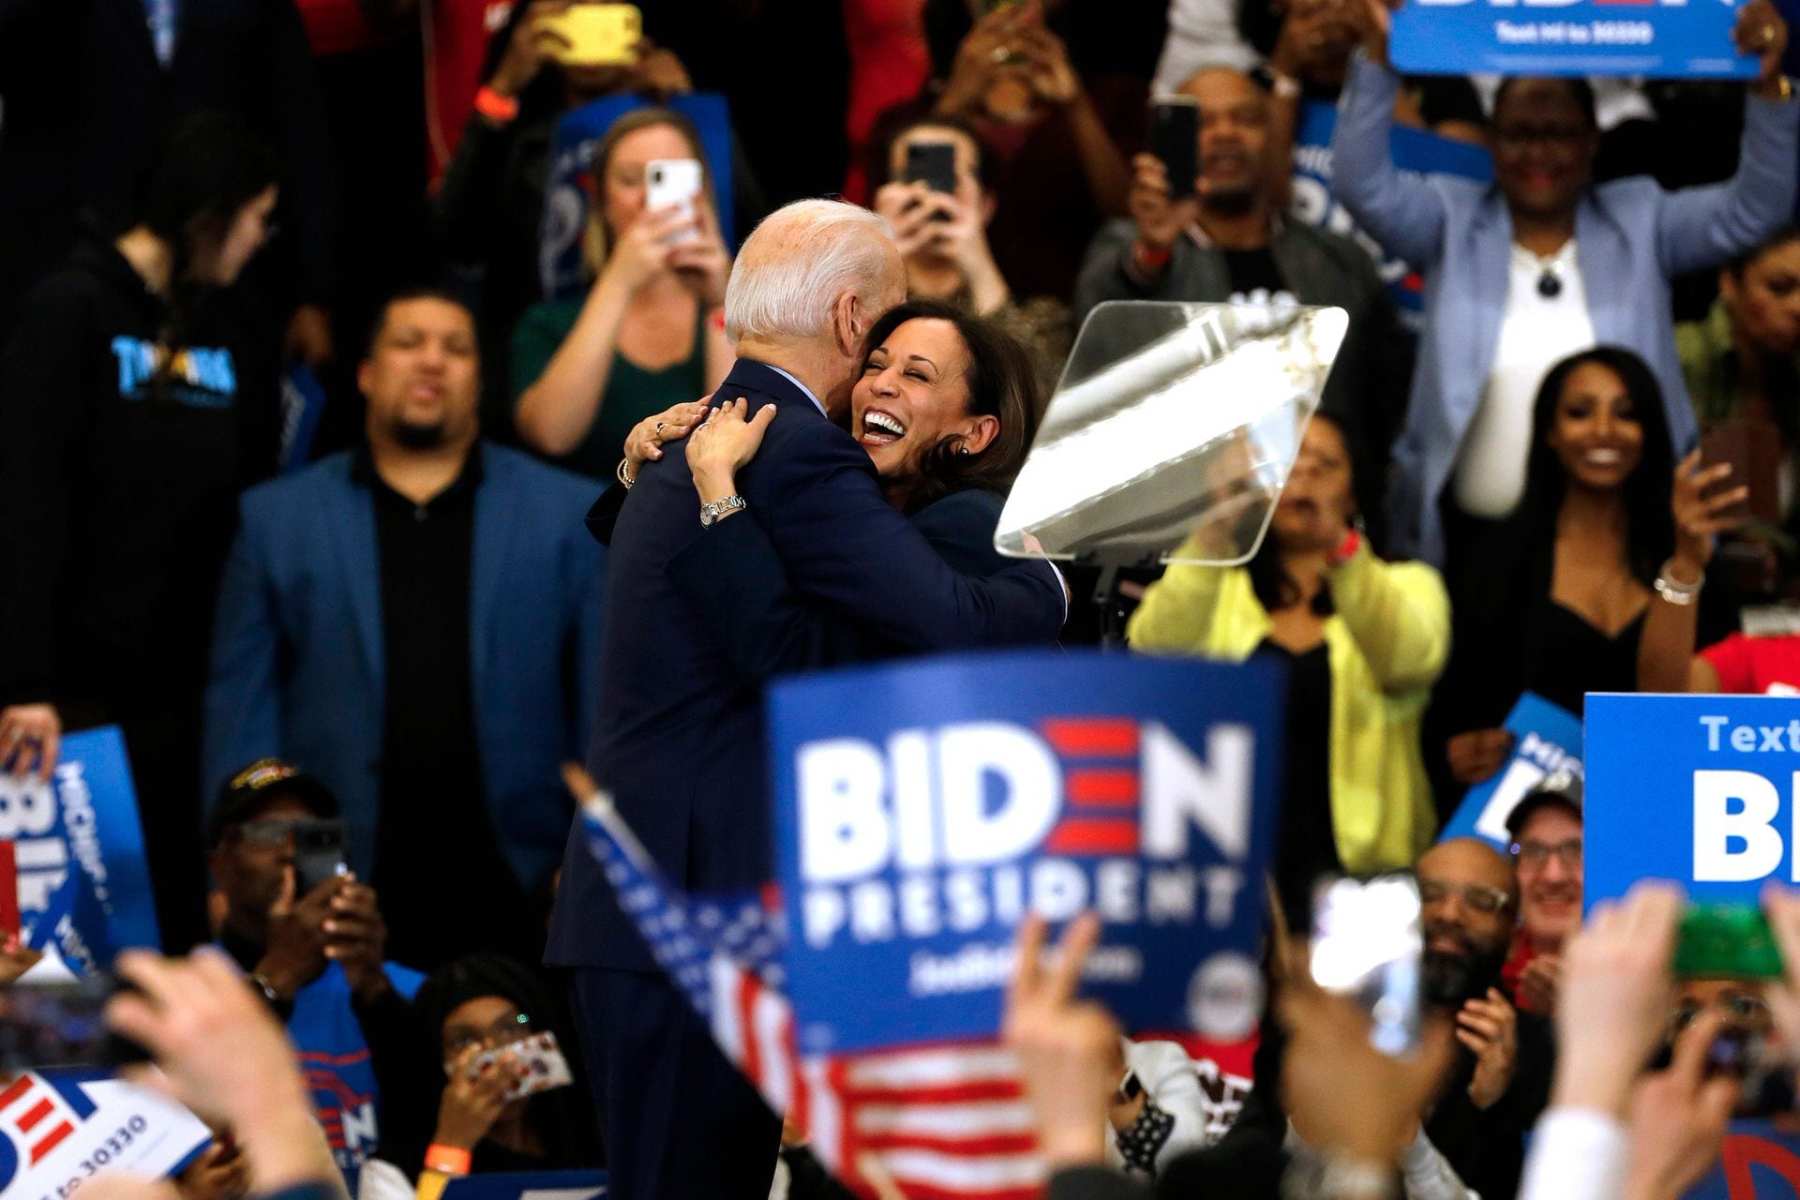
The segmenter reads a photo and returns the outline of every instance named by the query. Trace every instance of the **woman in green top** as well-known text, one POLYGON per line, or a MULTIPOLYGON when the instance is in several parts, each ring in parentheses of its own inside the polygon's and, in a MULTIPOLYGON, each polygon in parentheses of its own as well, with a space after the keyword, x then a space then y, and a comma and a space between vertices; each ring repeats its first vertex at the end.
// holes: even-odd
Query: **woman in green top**
POLYGON ((516 427, 526 445, 586 475, 609 477, 633 426, 646 417, 713 391, 724 379, 733 355, 720 318, 731 263, 713 216, 710 179, 697 132, 683 115, 652 107, 628 113, 613 124, 595 152, 594 207, 587 234, 587 259, 597 278, 584 299, 541 302, 526 312, 515 331, 512 356, 516 427), (691 208, 646 209, 646 166, 664 159, 698 159, 706 180, 703 198, 691 208))

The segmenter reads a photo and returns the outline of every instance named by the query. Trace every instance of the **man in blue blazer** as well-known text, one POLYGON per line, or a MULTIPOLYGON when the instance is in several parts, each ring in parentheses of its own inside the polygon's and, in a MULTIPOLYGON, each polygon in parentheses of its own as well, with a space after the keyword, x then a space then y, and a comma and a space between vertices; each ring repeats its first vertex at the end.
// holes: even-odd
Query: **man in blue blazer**
POLYGON ((245 493, 240 531, 224 572, 206 701, 204 766, 211 789, 257 758, 275 756, 300 764, 340 797, 350 866, 381 893, 392 956, 424 969, 482 947, 534 958, 541 943, 541 904, 568 828, 571 806, 560 780, 561 764, 578 759, 595 713, 603 553, 581 522, 595 486, 479 438, 476 413, 479 372, 473 317, 458 301, 432 292, 397 296, 384 310, 357 380, 368 402, 367 444, 245 493))
MULTIPOLYGON (((740 357, 714 401, 745 397, 752 413, 773 402, 779 409, 754 460, 737 475, 745 510, 733 519, 758 521, 781 556, 794 590, 825 612, 857 624, 874 640, 911 653, 1053 639, 1066 615, 1066 594, 1048 564, 1024 561, 980 581, 956 575, 905 518, 885 502, 868 454, 829 418, 848 403, 863 334, 905 291, 903 264, 880 219, 857 206, 802 200, 770 216, 743 245, 728 287, 725 318, 740 357)), ((696 606, 676 587, 671 564, 709 530, 682 453, 644 464, 613 531, 610 549, 600 714, 587 765, 660 867, 690 892, 733 892, 758 887, 771 877, 772 848, 761 683, 734 668, 722 624, 747 618, 728 593, 696 606)), ((780 1124, 715 1047, 708 1031, 659 971, 586 848, 578 826, 571 838, 546 957, 575 969, 576 1002, 606 1125, 611 1194, 623 1200, 763 1200, 773 1171, 780 1124)))

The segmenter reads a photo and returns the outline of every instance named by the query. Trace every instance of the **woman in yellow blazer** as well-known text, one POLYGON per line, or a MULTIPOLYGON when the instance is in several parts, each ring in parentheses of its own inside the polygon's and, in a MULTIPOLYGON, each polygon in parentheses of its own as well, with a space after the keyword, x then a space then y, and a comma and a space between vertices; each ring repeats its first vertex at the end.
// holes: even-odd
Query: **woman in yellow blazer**
POLYGON ((1126 629, 1129 642, 1139 652, 1190 654, 1233 661, 1268 655, 1289 668, 1284 792, 1273 869, 1283 907, 1297 928, 1309 926, 1311 883, 1324 871, 1359 873, 1409 867, 1435 833, 1436 813, 1420 750, 1420 718, 1449 651, 1450 621, 1448 597, 1438 572, 1423 563, 1387 563, 1377 558, 1354 527, 1353 471, 1345 437, 1336 421, 1322 412, 1311 420, 1264 545, 1248 565, 1228 568, 1176 564, 1149 588, 1126 629))

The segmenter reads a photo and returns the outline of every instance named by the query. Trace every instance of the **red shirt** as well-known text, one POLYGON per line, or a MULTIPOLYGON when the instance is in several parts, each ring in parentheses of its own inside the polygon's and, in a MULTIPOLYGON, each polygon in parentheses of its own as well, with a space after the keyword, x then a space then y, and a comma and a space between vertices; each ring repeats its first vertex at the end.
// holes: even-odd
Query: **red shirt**
POLYGON ((1788 695, 1800 694, 1800 636, 1749 637, 1742 633, 1735 633, 1699 654, 1717 672, 1720 693, 1759 694, 1770 693, 1788 695))
POLYGON ((369 48, 374 41, 359 0, 298 0, 297 4, 313 53, 320 57, 369 48))
POLYGON ((1522 974, 1527 966, 1537 955, 1522 929, 1515 934, 1512 952, 1502 969, 1502 990, 1520 1011, 1536 1012, 1521 993, 1519 985, 1522 974))

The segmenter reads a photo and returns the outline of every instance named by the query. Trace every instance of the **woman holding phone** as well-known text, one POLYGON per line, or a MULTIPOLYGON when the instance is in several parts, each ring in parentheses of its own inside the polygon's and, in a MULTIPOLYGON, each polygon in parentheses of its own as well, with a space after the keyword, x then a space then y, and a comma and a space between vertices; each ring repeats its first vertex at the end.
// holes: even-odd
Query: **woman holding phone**
POLYGON ((697 132, 686 118, 668 109, 650 108, 628 113, 613 124, 595 152, 593 180, 595 195, 585 251, 595 279, 585 298, 545 301, 526 311, 513 336, 512 369, 516 427, 525 444, 581 473, 602 479, 613 471, 619 447, 639 421, 718 387, 729 368, 733 353, 723 331, 722 306, 731 263, 713 213, 709 174, 697 132), (698 163, 700 184, 692 199, 651 208, 651 175, 658 170, 669 180, 692 173, 685 164, 698 163))

